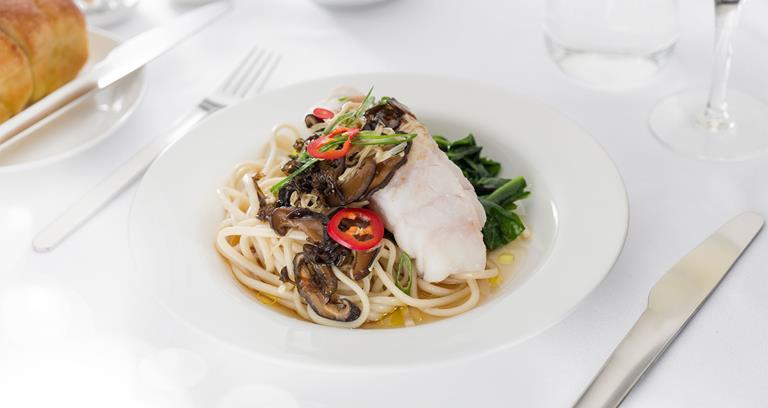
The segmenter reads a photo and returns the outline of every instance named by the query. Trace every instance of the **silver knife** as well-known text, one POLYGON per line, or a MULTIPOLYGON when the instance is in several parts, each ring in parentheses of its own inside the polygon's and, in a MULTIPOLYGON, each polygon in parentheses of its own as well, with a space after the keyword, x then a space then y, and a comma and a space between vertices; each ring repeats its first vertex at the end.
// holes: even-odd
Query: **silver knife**
POLYGON ((737 216, 723 226, 666 272, 651 290, 646 309, 606 362, 590 385, 574 406, 580 408, 617 407, 649 367, 653 364, 680 332, 763 227, 764 219, 758 214, 748 212, 737 216))
POLYGON ((71 81, 0 125, 0 150, 10 145, 12 140, 17 141, 33 130, 62 113, 68 105, 91 92, 104 88, 135 71, 203 28, 230 8, 229 2, 225 1, 204 6, 187 13, 165 25, 145 32, 127 41, 116 48, 90 70, 71 81))

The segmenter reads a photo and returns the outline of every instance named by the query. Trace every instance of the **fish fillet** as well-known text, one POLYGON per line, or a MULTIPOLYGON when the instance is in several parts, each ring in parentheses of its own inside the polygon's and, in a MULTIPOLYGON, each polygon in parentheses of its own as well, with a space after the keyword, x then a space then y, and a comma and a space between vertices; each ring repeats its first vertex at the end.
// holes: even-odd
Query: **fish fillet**
POLYGON ((481 271, 486 267, 486 251, 481 230, 485 222, 485 213, 472 186, 459 169, 437 146, 426 127, 410 116, 406 116, 399 130, 417 134, 412 143, 407 162, 398 170, 388 185, 371 196, 371 205, 382 217, 387 229, 393 233, 398 245, 415 260, 418 272, 427 282, 440 282, 452 274, 481 271))

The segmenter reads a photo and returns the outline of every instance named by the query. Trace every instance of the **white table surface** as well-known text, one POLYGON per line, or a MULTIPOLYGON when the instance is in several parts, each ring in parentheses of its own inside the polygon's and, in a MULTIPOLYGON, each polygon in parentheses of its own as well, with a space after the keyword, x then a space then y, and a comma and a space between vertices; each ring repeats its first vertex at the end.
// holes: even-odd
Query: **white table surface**
MULTIPOLYGON (((652 105, 663 96, 680 89, 706 86, 710 62, 712 13, 709 2, 683 1, 683 36, 671 63, 649 85, 631 91, 605 92, 579 86, 561 74, 545 53, 540 28, 544 2, 490 1, 393 0, 375 7, 352 10, 328 10, 306 0, 239 0, 234 13, 147 67, 148 93, 136 113, 115 136, 84 153, 49 166, 12 173, 0 173, 0 407, 346 407, 440 406, 451 407, 565 407, 574 401, 643 309, 649 288, 669 266, 728 218, 746 209, 768 214, 768 158, 733 164, 719 164, 683 158, 664 149, 649 133, 645 120, 652 105), (520 345, 492 355, 440 367, 393 373, 348 374, 296 369, 268 363, 248 353, 199 334, 157 305, 135 281, 127 241, 127 223, 134 187, 56 250, 44 255, 31 251, 30 237, 122 161, 162 131, 216 84, 253 43, 281 51, 285 56, 268 89, 325 75, 373 71, 401 71, 435 73, 491 81, 499 86, 549 103, 580 123, 606 148, 625 180, 631 205, 630 229, 625 249, 608 277, 572 315, 548 331, 520 345)), ((625 407, 755 407, 768 405, 768 235, 763 233, 683 333, 625 401, 625 407)), ((768 37, 762 29, 767 4, 754 1, 746 5, 743 28, 737 37, 732 85, 768 101, 768 37)), ((133 19, 112 29, 127 38, 180 13, 184 8, 159 0, 144 0, 133 19)), ((584 194, 589 194, 589 180, 584 180, 584 194)))

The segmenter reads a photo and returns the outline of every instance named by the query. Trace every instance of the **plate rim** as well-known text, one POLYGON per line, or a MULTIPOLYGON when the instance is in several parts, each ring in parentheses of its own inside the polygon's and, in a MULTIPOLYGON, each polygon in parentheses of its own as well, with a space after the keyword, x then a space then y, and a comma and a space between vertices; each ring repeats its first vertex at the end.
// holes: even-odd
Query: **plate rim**
MULTIPOLYGON (((133 76, 139 85, 138 92, 134 102, 128 106, 120 117, 111 124, 107 129, 97 136, 90 139, 83 143, 72 148, 46 157, 18 163, 14 163, 6 165, 0 164, 0 173, 9 173, 43 167, 77 155, 97 145, 116 133, 135 112, 143 100, 145 96, 148 85, 146 79, 145 68, 141 67, 116 83, 117 85, 123 80, 133 76)), ((106 30, 97 27, 89 26, 87 31, 89 36, 95 36, 112 41, 117 47, 125 41, 121 36, 106 30)))
MULTIPOLYGON (((605 257, 609 264, 595 281, 577 297, 570 306, 524 335, 511 339, 501 339, 494 345, 478 350, 474 349, 433 360, 420 360, 408 363, 394 363, 354 364, 334 362, 323 360, 302 360, 300 356, 287 357, 285 351, 274 355, 253 349, 210 332, 186 318, 156 294, 152 294, 156 301, 173 316, 181 320, 184 325, 223 345, 247 352, 261 359, 275 363, 306 368, 317 368, 359 372, 372 371, 377 372, 435 366, 474 359, 507 349, 533 338, 568 318, 596 289, 606 278, 617 262, 625 246, 629 228, 630 216, 629 196, 624 179, 616 163, 601 143, 576 120, 549 104, 529 95, 511 90, 504 86, 490 81, 437 74, 429 74, 414 72, 379 72, 375 71, 324 76, 287 84, 247 99, 232 107, 247 103, 253 100, 267 98, 273 93, 282 92, 287 88, 299 88, 315 83, 334 81, 338 83, 349 82, 351 78, 374 77, 402 77, 412 79, 420 78, 456 82, 482 87, 488 87, 515 97, 561 118, 584 135, 582 142, 587 142, 597 149, 607 161, 616 182, 611 188, 618 187, 620 202, 615 204, 616 210, 621 219, 620 232, 610 254, 605 257)), ((139 261, 134 243, 135 231, 134 220, 137 203, 146 185, 146 178, 143 178, 135 193, 130 207, 128 224, 129 244, 133 266, 138 268, 139 261)), ((545 268, 551 255, 542 260, 542 264, 536 268, 545 268)), ((151 175, 153 168, 163 157, 159 157, 146 174, 151 175)), ((557 239, 549 249, 554 249, 557 239)))

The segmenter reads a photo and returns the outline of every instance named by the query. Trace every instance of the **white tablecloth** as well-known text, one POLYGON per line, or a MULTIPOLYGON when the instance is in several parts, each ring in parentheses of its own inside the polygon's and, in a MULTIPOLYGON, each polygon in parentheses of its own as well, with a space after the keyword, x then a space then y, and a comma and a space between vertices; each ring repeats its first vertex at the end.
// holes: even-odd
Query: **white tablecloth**
MULTIPOLYGON (((668 267, 724 221, 745 209, 768 214, 768 158, 732 164, 697 161, 671 153, 654 140, 647 127, 648 110, 662 97, 679 89, 706 86, 711 58, 712 11, 709 2, 682 1, 683 35, 671 64, 646 86, 631 91, 607 92, 581 87, 562 75, 545 53, 540 28, 544 2, 396 0, 365 9, 329 10, 307 0, 239 0, 233 13, 147 67, 148 93, 133 117, 110 139, 84 153, 49 166, 0 175, 0 407, 388 407, 399 406, 492 407, 564 407, 573 402, 642 311, 649 289, 668 267), (274 365, 203 335, 173 317, 136 286, 127 243, 127 223, 133 187, 51 254, 35 254, 30 247, 31 236, 145 143, 153 139, 211 89, 253 43, 281 51, 285 56, 268 89, 327 75, 373 71, 425 72, 484 80, 549 103, 580 123, 607 149, 626 182, 631 206, 631 222, 625 249, 603 284, 563 322, 525 343, 489 356, 435 368, 393 373, 333 373, 274 365)), ((673 345, 625 401, 625 407, 747 407, 768 405, 768 236, 763 233, 673 345)), ((732 85, 768 101, 766 33, 763 29, 765 4, 756 1, 746 4, 744 25, 737 35, 732 85)), ((113 29, 127 38, 182 12, 185 8, 157 0, 144 0, 133 19, 113 29)), ((589 194, 590 180, 584 180, 584 194, 589 194)))

